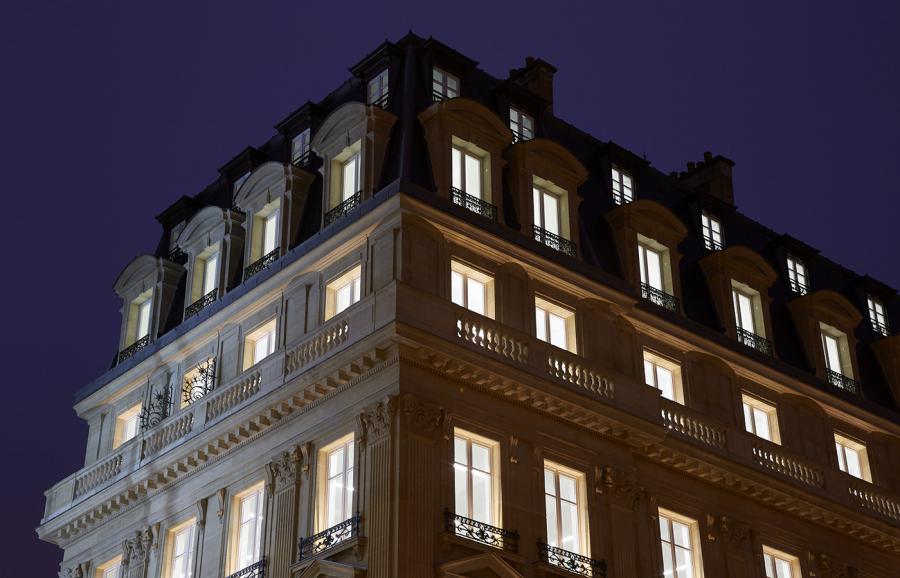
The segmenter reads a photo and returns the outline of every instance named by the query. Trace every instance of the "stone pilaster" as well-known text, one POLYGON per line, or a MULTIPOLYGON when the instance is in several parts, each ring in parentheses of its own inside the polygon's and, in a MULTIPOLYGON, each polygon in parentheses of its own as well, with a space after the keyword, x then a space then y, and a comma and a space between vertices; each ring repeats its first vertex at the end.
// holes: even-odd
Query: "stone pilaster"
POLYGON ((397 397, 393 396, 366 408, 359 417, 364 431, 364 473, 367 486, 363 502, 363 530, 367 538, 368 578, 389 578, 397 575, 397 562, 392 546, 397 535, 396 498, 396 464, 394 437, 397 397))
POLYGON ((808 551, 807 554, 807 565, 810 578, 854 578, 856 575, 856 570, 845 562, 825 553, 808 551))
POLYGON ((750 530, 747 525, 725 515, 711 515, 707 515, 705 531, 707 544, 706 551, 716 553, 704 557, 704 566, 706 570, 714 575, 719 575, 737 578, 752 578, 756 575, 754 570, 757 566, 752 548, 750 537, 750 530))
POLYGON ((266 544, 268 573, 272 576, 288 576, 290 567, 294 560, 298 535, 298 492, 301 455, 300 446, 295 446, 277 457, 266 466, 267 486, 271 499, 271 506, 269 510, 269 538, 266 544))
POLYGON ((148 528, 143 531, 135 532, 133 537, 125 540, 123 544, 122 570, 121 574, 123 578, 146 578, 152 549, 154 544, 153 534, 152 529, 148 528))
POLYGON ((642 575, 638 570, 638 560, 636 546, 639 542, 637 528, 635 524, 637 510, 643 494, 643 489, 637 483, 636 476, 633 472, 606 466, 600 469, 602 488, 607 497, 610 517, 611 553, 610 565, 613 577, 626 577, 642 575))

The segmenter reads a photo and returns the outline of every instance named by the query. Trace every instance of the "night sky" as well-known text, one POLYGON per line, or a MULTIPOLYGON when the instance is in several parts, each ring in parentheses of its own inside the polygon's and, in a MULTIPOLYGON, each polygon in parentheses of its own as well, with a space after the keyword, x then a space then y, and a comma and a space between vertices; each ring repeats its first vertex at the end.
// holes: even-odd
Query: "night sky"
POLYGON ((246 146, 261 144, 273 133, 272 126, 306 100, 319 100, 349 76, 349 68, 385 39, 396 40, 408 31, 436 38, 480 62, 482 69, 501 77, 531 54, 557 66, 555 108, 557 115, 602 139, 611 139, 648 159, 664 172, 680 169, 709 150, 735 160, 735 197, 740 210, 779 232, 789 232, 850 269, 900 288, 896 257, 900 178, 900 2, 743 2, 726 8, 722 2, 516 2, 502 8, 500 2, 366 2, 144 2, 18 0, 0 7, 0 190, 7 214, 0 232, 4 270, 0 284, 2 388, 6 408, 0 421, 3 507, 1 577, 57 576, 60 550, 38 541, 34 532, 44 510, 43 491, 83 465, 86 427, 71 410, 73 393, 106 370, 117 347, 120 303, 111 288, 118 274, 134 256, 154 250, 161 230, 153 217, 183 194, 194 195, 218 176, 215 170, 246 146))

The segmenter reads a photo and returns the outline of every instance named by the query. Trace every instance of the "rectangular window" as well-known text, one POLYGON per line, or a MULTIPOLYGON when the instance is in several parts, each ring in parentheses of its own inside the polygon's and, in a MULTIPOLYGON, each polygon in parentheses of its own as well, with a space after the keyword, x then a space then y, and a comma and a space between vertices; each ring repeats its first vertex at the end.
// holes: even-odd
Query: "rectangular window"
POLYGON ((388 69, 385 69, 369 81, 368 86, 368 98, 367 103, 377 105, 383 108, 387 107, 387 99, 389 91, 389 82, 388 69))
POLYGON ((436 101, 459 97, 459 79, 455 76, 437 67, 433 67, 433 99, 436 101))
POLYGON ((167 533, 167 560, 167 578, 190 578, 192 574, 193 561, 194 539, 196 525, 194 519, 186 523, 174 528, 167 533))
POLYGON ((663 574, 664 578, 702 578, 702 566, 699 546, 700 544, 698 526, 696 521, 668 511, 659 510, 659 524, 662 556, 663 574))
POLYGON ((217 277, 219 257, 218 252, 214 252, 207 257, 204 261, 203 272, 203 281, 202 290, 204 296, 217 288, 217 277))
POLYGON ((499 445, 492 440, 456 428, 454 435, 454 468, 455 514, 494 526, 500 526, 499 459, 499 445))
POLYGON ((510 127, 514 136, 514 142, 529 140, 534 137, 534 122, 533 117, 522 111, 514 107, 510 107, 509 117, 510 123, 510 127))
POLYGON ((835 433, 834 437, 837 456, 838 466, 840 470, 856 478, 871 482, 871 478, 866 449, 865 445, 842 435, 835 433))
POLYGON ((296 164, 298 161, 302 161, 310 150, 310 129, 308 128, 297 134, 292 140, 292 162, 296 164))
POLYGON ((682 404, 684 403, 681 381, 681 373, 680 364, 648 351, 644 350, 643 356, 645 379, 646 384, 659 390, 663 398, 682 404))
POLYGON ((612 179, 613 201, 618 205, 629 203, 633 200, 633 181, 631 175, 618 167, 613 166, 611 172, 612 179))
POLYGON ((888 327, 887 318, 884 306, 882 302, 871 295, 867 297, 867 303, 869 319, 873 329, 877 333, 885 336, 889 334, 888 327))
POLYGON ((185 407, 198 400, 214 390, 216 383, 216 360, 213 356, 201 361, 184 374, 180 399, 180 407, 185 407))
POLYGON ((343 311, 360 300, 361 296, 361 264, 356 266, 330 281, 326 286, 325 319, 329 319, 343 311))
POLYGON ((824 324, 820 324, 823 347, 823 351, 826 370, 837 374, 836 377, 843 376, 853 378, 853 373, 850 358, 849 346, 846 334, 831 326, 824 324))
POLYGON ((575 332, 575 313, 541 298, 536 296, 535 303, 536 337, 557 347, 568 350, 572 353, 576 353, 575 332))
POLYGON ((318 524, 319 531, 335 526, 353 517, 354 513, 354 455, 355 451, 353 434, 351 433, 322 449, 319 454, 320 463, 323 470, 320 475, 320 488, 318 524))
POLYGON ((274 318, 247 334, 244 341, 244 360, 243 369, 245 370, 261 361, 270 355, 275 351, 276 337, 276 319, 274 318))
POLYGON ((349 200, 361 190, 360 181, 360 157, 358 152, 357 152, 341 163, 341 186, 340 190, 341 194, 340 199, 341 202, 349 200))
POLYGON ((539 227, 554 235, 560 235, 561 226, 560 217, 560 198, 556 195, 546 190, 535 186, 533 189, 533 199, 534 221, 535 226, 539 227))
POLYGON ((766 578, 800 578, 799 558, 771 548, 767 546, 763 546, 764 562, 766 578))
POLYGON ((476 198, 483 199, 482 184, 482 158, 476 156, 471 152, 453 145, 451 154, 452 164, 452 187, 476 198))
POLYGON ((231 569, 229 574, 235 573, 256 563, 261 559, 264 506, 264 483, 260 482, 254 486, 236 495, 232 504, 232 513, 233 517, 231 539, 231 569))
POLYGON ((587 533, 586 487, 584 474, 545 460, 544 465, 544 486, 547 527, 547 545, 558 548, 584 556, 589 556, 587 533))
POLYGON ((749 395, 742 394, 742 405, 744 421, 746 431, 759 437, 777 444, 780 444, 777 415, 775 406, 769 404, 749 395))
POLYGON ((665 284, 664 266, 667 256, 661 251, 647 243, 643 242, 639 240, 638 251, 639 257, 640 279, 641 283, 659 291, 670 293, 669 288, 665 284))
POLYGON ((720 220, 716 217, 705 211, 701 214, 702 232, 704 245, 707 250, 720 250, 724 248, 722 237, 722 226, 720 220))
POLYGON ((736 328, 744 331, 750 334, 765 337, 764 324, 762 321, 762 311, 758 292, 743 284, 732 280, 732 286, 733 304, 736 328))
POLYGON ((451 262, 451 298, 454 303, 478 314, 493 318, 494 312, 493 278, 490 276, 455 260, 451 262))
POLYGON ((150 289, 141 294, 132 301, 129 309, 128 328, 126 345, 130 345, 148 336, 151 330, 151 324, 153 304, 152 295, 154 290, 150 289))
POLYGON ((119 575, 121 568, 121 564, 122 560, 121 556, 119 556, 100 565, 99 564, 94 574, 95 578, 120 578, 119 575))
POLYGON ((139 430, 139 418, 141 410, 141 404, 137 404, 118 414, 116 418, 113 448, 114 449, 134 438, 137 434, 139 430))
POLYGON ((792 291, 800 295, 805 295, 808 290, 807 271, 804 262, 794 256, 788 255, 787 260, 787 267, 790 286, 792 291))

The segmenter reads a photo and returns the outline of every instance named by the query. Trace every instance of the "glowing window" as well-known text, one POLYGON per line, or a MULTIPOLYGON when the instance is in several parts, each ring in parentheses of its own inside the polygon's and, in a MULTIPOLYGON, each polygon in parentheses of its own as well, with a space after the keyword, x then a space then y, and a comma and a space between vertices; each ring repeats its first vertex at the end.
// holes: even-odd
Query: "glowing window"
POLYGON ((451 262, 451 298, 454 303, 479 314, 494 318, 493 278, 486 274, 455 260, 451 262))
POLYGON ((139 430, 139 418, 141 410, 141 404, 136 404, 117 415, 116 420, 113 447, 114 449, 134 438, 137 434, 139 430))
POLYGON ((491 525, 499 526, 499 447, 496 442, 456 428, 454 436, 454 468, 455 514, 491 525))
POLYGON ((535 306, 536 337, 555 346, 576 353, 575 332, 575 316, 574 312, 552 303, 539 297, 535 297, 535 306))
POLYGON ((699 547, 700 542, 697 522, 669 511, 659 510, 659 523, 663 568, 663 577, 668 578, 702 578, 702 568, 699 547))
POLYGON ((275 349, 276 339, 276 319, 273 318, 259 327, 247 334, 244 341, 244 370, 258 363, 273 353, 275 349))
POLYGON ((615 204, 619 205, 629 203, 633 200, 633 191, 634 189, 632 176, 627 172, 614 165, 611 170, 613 197, 615 204))
POLYGON ((547 544, 552 547, 559 548, 588 557, 586 494, 584 474, 545 460, 544 465, 544 487, 547 524, 547 544))
POLYGON ((360 300, 361 296, 361 264, 356 266, 329 282, 326 286, 326 292, 325 315, 326 320, 340 313, 360 300))
POLYGON ((838 466, 840 470, 854 477, 867 481, 871 481, 868 459, 865 445, 840 434, 834 433, 835 445, 837 456, 838 466))
POLYGON ((745 430, 750 433, 774 443, 780 443, 780 437, 778 427, 777 413, 775 407, 756 398, 742 393, 742 407, 744 420, 745 430))
POLYGON ((645 379, 646 384, 659 390, 663 398, 679 403, 684 404, 681 380, 681 369, 679 364, 675 362, 645 350, 643 356, 645 379))

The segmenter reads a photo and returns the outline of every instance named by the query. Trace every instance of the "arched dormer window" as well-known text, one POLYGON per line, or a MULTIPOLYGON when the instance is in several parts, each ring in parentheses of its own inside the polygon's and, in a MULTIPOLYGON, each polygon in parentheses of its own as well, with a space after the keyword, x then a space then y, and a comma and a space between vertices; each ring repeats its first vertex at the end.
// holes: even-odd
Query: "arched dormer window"
POLYGON ((187 282, 185 294, 185 319, 194 316, 204 308, 218 299, 228 287, 240 281, 240 268, 244 239, 244 215, 236 211, 210 206, 201 210, 191 218, 179 236, 176 244, 188 256, 187 267, 187 282))
POLYGON ((246 242, 244 252, 244 280, 267 268, 296 244, 303 212, 306 202, 309 188, 315 177, 312 173, 292 165, 275 162, 268 162, 257 168, 235 194, 234 204, 247 215, 244 220, 246 242))
POLYGON ((148 255, 144 255, 136 258, 121 272, 114 286, 115 291, 123 301, 118 363, 125 361, 152 342, 157 336, 165 330, 173 302, 179 283, 184 272, 184 267, 165 258, 148 255))
POLYGON ((505 151, 509 181, 515 208, 524 231, 530 232, 536 241, 573 257, 577 256, 577 241, 579 237, 578 210, 580 199, 577 194, 577 189, 587 178, 588 172, 576 157, 561 145, 546 139, 539 138, 516 143, 505 151))
POLYGON ((642 298, 674 312, 679 312, 681 295, 679 268, 681 256, 678 246, 686 238, 688 231, 684 224, 670 211, 655 201, 642 199, 623 204, 605 215, 611 227, 626 280, 641 291, 642 298))
POLYGON ((492 220, 502 220, 502 150, 512 142, 512 134, 497 115, 479 103, 465 98, 455 98, 435 103, 420 113, 418 117, 424 129, 435 183, 438 195, 468 210, 492 220))
POLYGON ((377 105, 367 105, 357 102, 351 102, 338 107, 325 119, 312 140, 311 148, 323 161, 321 169, 323 176, 323 226, 328 226, 372 196, 379 182, 391 129, 398 118, 377 105))

